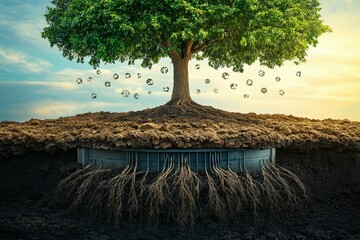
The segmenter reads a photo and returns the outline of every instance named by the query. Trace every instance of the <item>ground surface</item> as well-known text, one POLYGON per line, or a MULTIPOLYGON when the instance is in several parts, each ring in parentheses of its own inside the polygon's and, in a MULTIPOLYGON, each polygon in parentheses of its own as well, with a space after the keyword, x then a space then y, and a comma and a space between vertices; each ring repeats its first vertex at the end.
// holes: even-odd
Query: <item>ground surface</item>
POLYGON ((265 115, 230 113, 207 107, 196 107, 189 108, 184 107, 161 107, 138 112, 118 113, 91 113, 53 120, 42 120, 33 119, 24 123, 0 122, 0 160, 2 164, 0 171, 0 239, 169 239, 360 239, 360 122, 327 119, 322 121, 283 115, 265 115), (222 147, 239 148, 256 148, 277 147, 277 164, 287 167, 298 175, 309 189, 313 205, 292 216, 286 216, 279 219, 261 218, 257 226, 249 216, 239 216, 239 222, 225 226, 213 218, 200 218, 194 228, 181 227, 165 221, 155 228, 141 222, 123 222, 116 227, 101 220, 89 220, 86 216, 55 207, 50 204, 57 183, 76 168, 76 147, 94 147, 104 149, 131 148, 218 148, 222 147))
POLYGON ((25 152, 29 149, 38 151, 53 152, 57 150, 65 150, 80 147, 90 147, 104 149, 135 148, 154 148, 158 149, 179 148, 264 148, 272 147, 290 149, 305 152, 315 149, 331 148, 341 151, 349 149, 355 151, 360 151, 360 122, 345 120, 335 120, 327 119, 322 121, 283 115, 265 115, 233 113, 219 110, 215 108, 195 105, 191 107, 185 106, 163 106, 136 112, 116 113, 103 112, 97 113, 90 113, 52 120, 42 120, 33 119, 24 123, 12 122, 0 122, 0 156, 6 156, 25 152))

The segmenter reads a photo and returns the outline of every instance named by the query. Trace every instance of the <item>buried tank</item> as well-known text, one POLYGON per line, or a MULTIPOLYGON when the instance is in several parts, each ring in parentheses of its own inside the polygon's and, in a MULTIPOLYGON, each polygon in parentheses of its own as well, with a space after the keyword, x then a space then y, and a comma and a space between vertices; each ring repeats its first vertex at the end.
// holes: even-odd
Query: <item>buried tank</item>
POLYGON ((124 168, 129 165, 135 167, 137 171, 144 171, 152 173, 156 173, 160 172, 169 165, 173 165, 174 169, 182 166, 186 166, 198 173, 212 172, 216 166, 225 170, 231 170, 235 172, 247 172, 259 174, 263 166, 269 164, 275 165, 275 148, 261 149, 169 149, 163 150, 159 149, 155 150, 145 149, 126 149, 115 151, 111 151, 86 148, 78 148, 77 153, 79 163, 84 167, 89 165, 93 168, 99 167, 119 170, 124 168))

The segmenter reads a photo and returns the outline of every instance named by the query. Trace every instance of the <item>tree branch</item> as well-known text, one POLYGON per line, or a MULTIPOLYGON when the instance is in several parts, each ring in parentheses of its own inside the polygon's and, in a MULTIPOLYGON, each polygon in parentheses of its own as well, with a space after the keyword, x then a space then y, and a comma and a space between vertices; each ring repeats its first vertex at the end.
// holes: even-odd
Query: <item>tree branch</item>
POLYGON ((191 54, 194 54, 204 50, 207 46, 209 42, 207 39, 206 41, 200 44, 199 43, 195 45, 194 43, 194 47, 191 50, 191 54))

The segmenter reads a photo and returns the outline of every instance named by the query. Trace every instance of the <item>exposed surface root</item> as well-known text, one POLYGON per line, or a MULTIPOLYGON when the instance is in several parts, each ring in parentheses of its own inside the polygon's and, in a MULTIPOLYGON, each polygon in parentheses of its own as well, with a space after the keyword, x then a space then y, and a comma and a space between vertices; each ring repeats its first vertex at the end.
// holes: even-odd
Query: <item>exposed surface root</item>
POLYGON ((305 186, 295 174, 284 168, 274 166, 268 163, 262 165, 262 171, 260 176, 254 176, 245 170, 238 174, 230 170, 220 168, 219 160, 215 157, 210 160, 210 168, 206 170, 203 176, 192 171, 185 158, 175 164, 172 158, 167 158, 162 171, 158 174, 151 174, 147 172, 137 172, 136 161, 117 173, 107 169, 99 169, 92 170, 88 167, 76 171, 59 183, 56 195, 59 204, 82 210, 95 217, 106 217, 116 224, 124 217, 132 219, 140 217, 145 217, 152 223, 160 219, 172 219, 182 225, 194 225, 197 218, 202 214, 204 209, 224 223, 235 220, 244 214, 251 213, 256 221, 262 213, 268 213, 272 215, 282 212, 289 212, 300 208, 304 201, 308 199, 305 186))

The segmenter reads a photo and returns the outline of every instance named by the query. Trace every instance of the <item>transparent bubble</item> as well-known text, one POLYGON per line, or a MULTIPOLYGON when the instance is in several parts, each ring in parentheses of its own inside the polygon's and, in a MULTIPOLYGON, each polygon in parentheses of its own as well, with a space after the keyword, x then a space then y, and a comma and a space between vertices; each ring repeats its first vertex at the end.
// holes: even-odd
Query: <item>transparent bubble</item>
POLYGON ((205 79, 205 84, 209 84, 210 83, 210 79, 205 79))
POLYGON ((99 76, 101 74, 101 70, 98 69, 96 72, 99 76))
POLYGON ((110 87, 111 85, 112 84, 108 81, 106 81, 105 84, 106 87, 110 87))
POLYGON ((162 67, 160 70, 160 71, 162 74, 166 74, 168 72, 168 68, 166 67, 162 67))
POLYGON ((200 69, 200 64, 196 64, 195 67, 195 69, 200 69))
POLYGON ((242 96, 246 99, 248 99, 249 98, 249 94, 245 94, 242 96))
POLYGON ((196 89, 196 93, 199 94, 201 93, 201 90, 200 89, 196 89))
POLYGON ((275 80, 276 82, 280 82, 281 80, 281 78, 280 77, 276 77, 275 80))
POLYGON ((165 87, 163 87, 163 91, 165 92, 169 92, 170 88, 167 86, 165 87))
POLYGON ((150 94, 153 92, 149 91, 146 93, 150 94))
POLYGON ((230 83, 230 87, 232 90, 236 90, 238 86, 236 83, 232 83, 231 85, 230 83))
POLYGON ((246 82, 246 83, 248 86, 252 86, 253 84, 253 80, 252 79, 248 79, 246 82))
POLYGON ((283 96, 284 94, 285 96, 285 91, 283 90, 279 90, 279 95, 283 96))
POLYGON ((140 94, 139 93, 135 93, 134 96, 135 99, 139 99, 140 98, 140 94))
POLYGON ((227 79, 229 78, 229 74, 226 72, 225 71, 222 75, 222 78, 226 80, 227 79))
POLYGON ((142 78, 141 73, 137 73, 137 78, 141 78, 141 76, 142 78))
POLYGON ((218 93, 220 91, 217 89, 218 88, 214 89, 214 93, 218 93))
POLYGON ((297 71, 296 75, 297 77, 301 77, 301 73, 302 75, 301 71, 297 71))
POLYGON ((263 77, 264 75, 265 77, 265 71, 264 70, 260 70, 259 72, 259 76, 263 77))
POLYGON ((114 74, 113 75, 113 79, 117 80, 119 77, 120 76, 116 73, 114 74))
POLYGON ((77 78, 76 81, 77 84, 82 84, 83 82, 82 78, 77 78))
POLYGON ((93 80, 93 77, 88 77, 87 81, 90 82, 94 81, 93 80))
POLYGON ((129 73, 125 73, 125 78, 127 79, 131 78, 131 74, 129 73))
POLYGON ((96 93, 92 93, 91 96, 92 99, 96 99, 97 98, 97 94, 96 93))
POLYGON ((265 94, 266 92, 267 94, 267 88, 263 88, 262 87, 261 92, 265 94))
POLYGON ((153 79, 150 78, 146 80, 146 84, 149 85, 153 85, 154 84, 153 79))
POLYGON ((129 97, 130 93, 130 91, 128 90, 124 90, 120 93, 123 95, 125 96, 123 97, 129 97))

